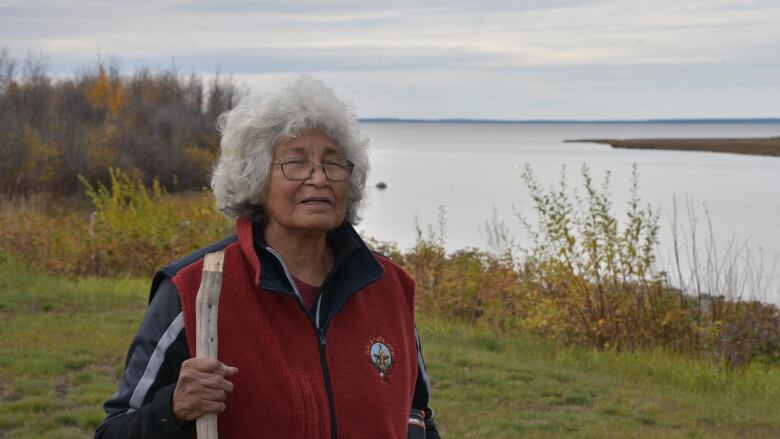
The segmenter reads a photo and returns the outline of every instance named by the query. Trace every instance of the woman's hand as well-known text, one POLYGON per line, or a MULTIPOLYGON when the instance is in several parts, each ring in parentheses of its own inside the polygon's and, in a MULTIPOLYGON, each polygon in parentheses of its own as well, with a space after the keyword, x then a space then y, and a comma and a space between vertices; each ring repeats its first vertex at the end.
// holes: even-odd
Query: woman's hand
POLYGON ((182 363, 178 380, 172 398, 172 410, 177 424, 192 421, 207 413, 219 413, 225 410, 224 402, 228 392, 232 391, 234 384, 226 379, 238 372, 238 368, 227 366, 213 358, 191 358, 182 363))

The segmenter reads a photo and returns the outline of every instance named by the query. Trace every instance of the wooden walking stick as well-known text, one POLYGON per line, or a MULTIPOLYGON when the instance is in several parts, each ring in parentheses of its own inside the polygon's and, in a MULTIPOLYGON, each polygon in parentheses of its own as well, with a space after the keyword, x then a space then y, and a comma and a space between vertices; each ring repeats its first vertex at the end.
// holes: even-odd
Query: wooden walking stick
MULTIPOLYGON (((224 251, 205 254, 200 286, 196 298, 196 358, 217 358, 217 326, 218 306, 221 289, 224 251)), ((217 413, 207 413, 196 420, 197 439, 218 439, 217 413)))

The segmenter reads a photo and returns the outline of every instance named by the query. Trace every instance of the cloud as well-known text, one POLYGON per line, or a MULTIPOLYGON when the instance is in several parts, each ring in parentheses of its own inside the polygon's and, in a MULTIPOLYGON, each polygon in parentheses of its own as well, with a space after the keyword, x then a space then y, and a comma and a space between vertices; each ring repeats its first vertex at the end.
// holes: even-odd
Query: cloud
MULTIPOLYGON (((487 96, 515 93, 536 93, 523 88, 529 83, 549 94, 561 89, 586 89, 605 82, 611 89, 640 99, 639 89, 654 90, 645 100, 653 103, 658 93, 673 101, 681 84, 715 94, 717 86, 742 87, 748 95, 757 87, 773 87, 769 79, 780 74, 780 33, 776 30, 780 17, 780 4, 774 1, 702 0, 636 0, 614 1, 594 0, 470 1, 458 0, 425 2, 402 0, 389 4, 377 1, 280 1, 276 2, 138 1, 4 1, 0 2, 0 42, 19 58, 29 51, 49 54, 53 71, 68 75, 80 66, 94 61, 97 54, 117 56, 128 71, 140 65, 167 66, 173 61, 184 69, 210 73, 217 69, 249 77, 275 76, 297 72, 320 72, 340 82, 359 79, 368 85, 359 92, 372 94, 368 84, 384 88, 374 92, 394 96, 407 89, 433 100, 418 107, 441 112, 457 111, 474 112, 469 106, 452 107, 468 89, 487 96), (407 85, 394 86, 388 77, 407 85), (434 99, 443 102, 436 110, 434 99), (447 91, 442 84, 458 88, 447 91)), ((589 95, 578 105, 569 97, 553 99, 590 112, 589 95)), ((753 111, 764 110, 768 97, 753 104, 753 111)), ((478 97, 467 97, 468 102, 479 102, 478 97)))

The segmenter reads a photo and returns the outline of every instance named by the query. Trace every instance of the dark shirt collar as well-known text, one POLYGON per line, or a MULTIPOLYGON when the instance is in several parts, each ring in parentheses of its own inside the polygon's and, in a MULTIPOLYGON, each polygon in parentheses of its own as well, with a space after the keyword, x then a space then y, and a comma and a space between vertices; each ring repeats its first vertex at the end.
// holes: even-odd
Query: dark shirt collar
MULTIPOLYGON (((336 229, 327 233, 326 238, 335 256, 334 263, 322 286, 323 290, 334 296, 348 295, 380 277, 383 273, 383 269, 374 256, 351 225, 345 221, 336 229)), ((293 294, 294 290, 278 258, 268 250, 269 246, 263 236, 262 224, 252 223, 252 232, 254 249, 259 259, 261 267, 260 285, 262 289, 293 294)))

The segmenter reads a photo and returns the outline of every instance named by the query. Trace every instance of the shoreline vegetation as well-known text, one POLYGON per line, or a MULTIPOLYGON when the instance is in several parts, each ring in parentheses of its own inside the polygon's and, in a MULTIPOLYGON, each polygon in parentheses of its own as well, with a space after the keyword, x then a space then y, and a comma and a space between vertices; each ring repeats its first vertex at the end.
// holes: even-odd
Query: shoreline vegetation
POLYGON ((780 136, 776 137, 756 138, 645 138, 623 139, 575 139, 565 140, 566 143, 594 143, 611 145, 613 148, 691 151, 726 153, 780 157, 780 136))
MULTIPOLYGON (((674 236, 677 264, 660 267, 656 260, 660 212, 651 206, 640 204, 637 168, 629 190, 631 196, 625 216, 616 216, 612 205, 609 173, 596 182, 586 165, 579 171, 585 182, 580 188, 569 187, 565 170, 556 185, 544 188, 527 165, 521 177, 534 202, 535 218, 519 218, 532 241, 529 247, 516 246, 505 225, 496 217, 484 224, 488 247, 446 251, 446 213, 441 210, 438 226, 417 227, 417 241, 411 249, 400 249, 395 243, 366 238, 368 245, 398 263, 417 279, 417 309, 430 315, 483 325, 508 334, 535 334, 565 343, 605 351, 640 351, 660 348, 687 354, 731 368, 742 368, 758 363, 771 367, 780 367, 780 310, 774 305, 758 301, 769 282, 761 263, 736 250, 718 253, 697 235, 694 224, 674 236), (687 243, 699 241, 703 254, 687 243), (687 269, 681 261, 700 261, 687 269)), ((110 183, 93 185, 82 179, 89 203, 77 209, 71 200, 44 194, 0 198, 0 249, 41 272, 79 278, 86 276, 149 276, 160 267, 231 233, 232 223, 214 210, 212 193, 168 194, 156 179, 150 187, 119 169, 110 168, 110 183)))

